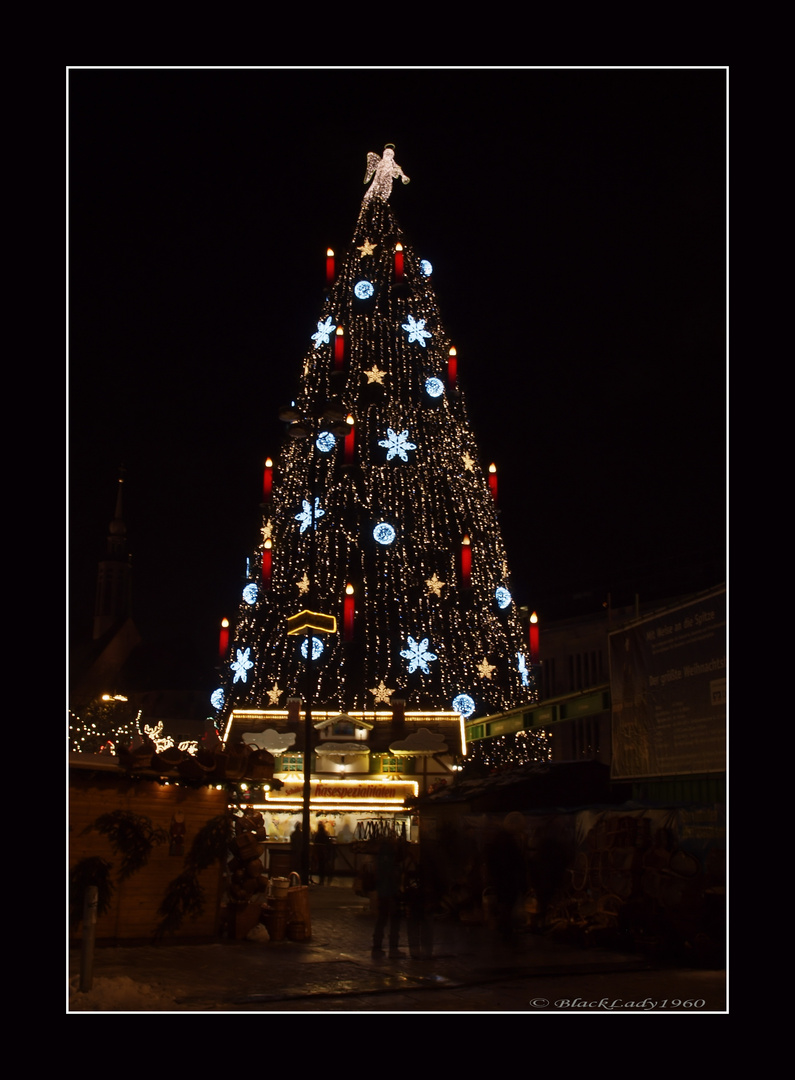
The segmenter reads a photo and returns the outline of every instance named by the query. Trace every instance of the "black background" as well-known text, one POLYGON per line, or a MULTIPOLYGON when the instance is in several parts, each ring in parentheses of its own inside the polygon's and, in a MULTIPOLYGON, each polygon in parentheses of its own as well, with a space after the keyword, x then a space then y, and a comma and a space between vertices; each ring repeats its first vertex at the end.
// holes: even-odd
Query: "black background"
POLYGON ((474 70, 387 69, 193 70, 71 69, 68 79, 69 274, 68 439, 70 635, 90 636, 96 570, 114 508, 119 464, 126 468, 124 508, 134 568, 134 618, 147 639, 175 649, 193 648, 211 683, 219 619, 235 611, 245 559, 258 540, 262 462, 277 452, 284 432, 276 411, 292 394, 321 307, 326 248, 349 244, 362 196, 366 154, 391 142, 411 184, 394 186, 391 204, 411 246, 430 262, 444 326, 458 349, 459 374, 484 462, 498 463, 501 518, 517 601, 548 619, 635 600, 661 598, 723 581, 726 519, 726 71, 722 69, 474 70))

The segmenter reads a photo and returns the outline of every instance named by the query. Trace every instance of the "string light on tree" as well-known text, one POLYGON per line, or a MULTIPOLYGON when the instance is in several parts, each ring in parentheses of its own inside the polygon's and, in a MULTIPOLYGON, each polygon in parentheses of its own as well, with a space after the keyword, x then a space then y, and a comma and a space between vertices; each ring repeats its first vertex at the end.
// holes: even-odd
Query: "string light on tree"
MULTIPOLYGON (((246 657, 250 667, 225 665, 223 712, 240 707, 273 707, 269 696, 277 686, 283 699, 302 695, 307 666, 285 624, 304 602, 317 611, 341 613, 340 632, 324 637, 325 649, 312 666, 313 700, 341 712, 389 705, 393 694, 443 711, 470 686, 479 688, 470 696, 484 716, 517 707, 533 697, 517 659, 528 651, 514 602, 500 609, 496 589, 511 581, 493 494, 469 418, 455 352, 441 317, 430 266, 419 259, 396 219, 390 200, 405 193, 394 181, 407 181, 391 147, 368 156, 364 199, 348 245, 334 245, 333 267, 325 263, 326 285, 315 332, 295 361, 294 425, 314 416, 304 439, 287 436, 271 467, 269 498, 263 481, 262 539, 251 565, 266 567, 265 540, 272 541, 271 588, 261 589, 254 605, 242 598, 230 645, 237 665, 246 657), (354 584, 355 638, 347 642, 350 629, 348 584, 354 584), (341 418, 317 421, 333 398, 341 418), (395 288, 397 244, 401 244, 403 282, 395 288), (494 678, 478 670, 480 657, 494 668, 494 678), (346 415, 356 419, 345 435, 338 431, 346 415), (342 340, 344 372, 339 369, 342 340)), ((486 359, 473 356, 467 367, 481 378, 486 359)))

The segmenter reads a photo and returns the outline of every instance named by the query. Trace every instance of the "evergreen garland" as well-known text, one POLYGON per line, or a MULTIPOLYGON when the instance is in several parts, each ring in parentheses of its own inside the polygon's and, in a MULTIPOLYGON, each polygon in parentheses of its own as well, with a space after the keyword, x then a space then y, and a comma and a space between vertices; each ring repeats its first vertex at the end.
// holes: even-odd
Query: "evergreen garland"
POLYGON ((231 834, 231 822, 228 813, 211 818, 198 832, 185 859, 183 872, 170 882, 157 913, 162 918, 155 931, 155 940, 161 939, 166 933, 173 934, 178 931, 187 917, 195 918, 203 913, 205 905, 205 893, 199 881, 198 874, 214 863, 226 857, 227 847, 231 834))
POLYGON ((118 876, 119 884, 146 865, 154 847, 167 841, 168 837, 164 829, 154 826, 149 818, 126 811, 117 810, 108 814, 102 815, 83 831, 85 833, 94 830, 108 837, 115 854, 122 854, 121 867, 118 876))

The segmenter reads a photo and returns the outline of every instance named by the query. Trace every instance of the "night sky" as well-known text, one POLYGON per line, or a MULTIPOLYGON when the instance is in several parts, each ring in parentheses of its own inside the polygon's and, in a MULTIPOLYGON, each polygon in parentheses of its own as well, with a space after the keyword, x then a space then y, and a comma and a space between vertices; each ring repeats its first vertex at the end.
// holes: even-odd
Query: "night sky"
POLYGON ((118 466, 126 467, 124 514, 134 566, 134 618, 146 638, 172 649, 194 649, 212 686, 218 622, 236 609, 245 559, 258 541, 262 462, 279 451, 284 430, 276 411, 291 398, 321 307, 326 248, 349 244, 362 197, 366 155, 391 141, 410 185, 395 184, 390 202, 410 245, 431 263, 443 324, 458 349, 459 376, 484 461, 498 463, 501 518, 517 602, 549 619, 599 608, 609 592, 614 604, 671 596, 723 581, 726 522, 726 70, 397 70, 70 70, 68 82, 69 269, 68 456, 70 637, 90 636, 96 573, 115 503, 118 466))

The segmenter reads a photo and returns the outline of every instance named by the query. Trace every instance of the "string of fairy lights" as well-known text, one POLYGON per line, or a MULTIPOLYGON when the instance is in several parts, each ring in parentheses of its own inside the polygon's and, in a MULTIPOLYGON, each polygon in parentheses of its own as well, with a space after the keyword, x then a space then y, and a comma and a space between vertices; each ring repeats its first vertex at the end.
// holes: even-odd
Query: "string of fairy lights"
POLYGON ((213 703, 221 715, 236 707, 274 708, 301 692, 306 669, 307 638, 288 635, 286 618, 308 608, 337 617, 337 633, 319 634, 312 641, 316 701, 341 710, 372 708, 394 694, 427 707, 482 714, 508 709, 532 697, 524 646, 493 494, 469 421, 452 344, 444 329, 431 282, 432 268, 407 244, 389 206, 379 198, 364 202, 350 249, 327 260, 328 291, 305 355, 294 411, 312 427, 310 438, 287 438, 273 469, 263 505, 262 540, 248 564, 230 650, 213 703), (333 433, 320 415, 330 401, 349 418, 343 435, 333 433))

